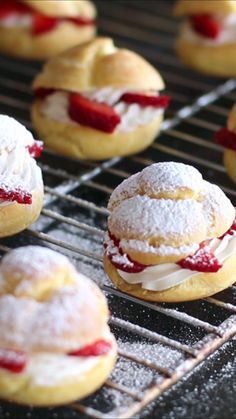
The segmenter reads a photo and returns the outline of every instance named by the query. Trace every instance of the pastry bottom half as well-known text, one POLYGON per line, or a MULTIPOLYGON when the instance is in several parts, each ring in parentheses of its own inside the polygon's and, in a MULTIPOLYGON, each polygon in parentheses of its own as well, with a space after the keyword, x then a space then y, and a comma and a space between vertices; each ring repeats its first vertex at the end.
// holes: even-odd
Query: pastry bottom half
POLYGON ((159 132, 161 123, 164 115, 160 115, 148 124, 137 127, 133 132, 121 132, 109 134, 87 127, 76 124, 69 124, 49 119, 41 113, 41 101, 36 101, 33 106, 32 111, 32 118, 34 127, 38 134, 40 139, 44 141, 47 146, 62 155, 81 159, 100 160, 111 158, 117 156, 124 156, 136 153, 145 149, 152 143, 159 132))
POLYGON ((216 46, 212 46, 200 44, 190 43, 184 39, 179 38, 176 43, 176 48, 177 54, 184 63, 191 68, 210 75, 226 77, 236 77, 236 44, 227 44, 216 46))
POLYGON ((43 60, 59 53, 75 45, 80 44, 89 40, 95 35, 95 26, 77 26, 67 22, 63 22, 56 28, 44 34, 37 35, 33 35, 30 33, 30 29, 26 28, 14 27, 9 28, 0 26, 0 51, 3 53, 21 58, 37 60, 43 60))
POLYGON ((88 371, 81 373, 81 375, 75 378, 63 380, 62 383, 55 385, 34 385, 29 376, 25 373, 18 374, 9 372, 0 368, 0 398, 8 401, 26 405, 41 406, 48 406, 61 405, 76 401, 88 396, 102 386, 108 377, 112 370, 116 360, 116 344, 113 337, 113 348, 108 354, 99 356, 96 364, 91 367, 88 371))
POLYGON ((122 279, 117 270, 106 256, 104 256, 104 264, 105 270, 108 275, 117 288, 128 294, 144 300, 156 302, 178 302, 189 301, 204 298, 215 294, 227 288, 236 282, 236 253, 229 257, 224 263, 222 268, 217 273, 200 273, 176 286, 163 291, 149 291, 144 289, 138 284, 133 285, 126 282, 122 279))
POLYGON ((43 199, 44 195, 43 190, 43 186, 40 186, 32 192, 32 204, 27 205, 23 204, 19 204, 15 202, 4 206, 0 206, 0 237, 5 237, 13 235, 23 230, 36 221, 40 214, 43 204, 43 199))
POLYGON ((227 172, 231 179, 236 183, 236 151, 229 149, 225 149, 224 152, 224 164, 227 172))

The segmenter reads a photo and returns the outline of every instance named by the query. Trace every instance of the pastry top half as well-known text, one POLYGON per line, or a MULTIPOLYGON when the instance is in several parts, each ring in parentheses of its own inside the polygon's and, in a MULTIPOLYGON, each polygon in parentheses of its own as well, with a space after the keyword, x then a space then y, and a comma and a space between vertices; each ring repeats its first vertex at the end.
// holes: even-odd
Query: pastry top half
POLYGON ((236 4, 235 0, 179 0, 176 4, 174 12, 176 16, 180 16, 200 14, 210 14, 210 15, 218 13, 227 14, 236 13, 236 4))
POLYGON ((120 241, 120 246, 123 252, 128 254, 133 260, 146 265, 179 261, 189 255, 194 253, 202 242, 222 236, 231 226, 235 217, 235 210, 230 201, 219 187, 204 180, 198 170, 190 166, 173 162, 165 162, 151 165, 140 172, 132 176, 119 185, 114 191, 111 196, 108 207, 110 214, 108 221, 108 226, 110 234, 120 241))
POLYGON ((92 2, 88 0, 42 0, 44 1, 36 0, 22 0, 22 3, 26 4, 36 11, 43 14, 47 16, 58 17, 75 17, 82 16, 90 18, 95 18, 96 14, 96 10, 92 2))
POLYGON ((105 298, 97 286, 82 274, 78 273, 67 258, 49 249, 37 246, 28 246, 13 250, 3 257, 0 264, 0 335, 1 349, 8 349, 30 353, 38 352, 67 353, 91 344, 104 337, 108 332, 108 308, 105 298))
POLYGON ((85 44, 72 48, 53 58, 48 61, 41 72, 34 81, 33 86, 34 89, 43 88, 49 88, 79 92, 88 91, 97 88, 109 86, 117 88, 126 87, 130 89, 147 90, 153 89, 161 91, 164 87, 164 83, 158 71, 139 55, 129 50, 117 48, 112 39, 100 37, 85 44))
POLYGON ((42 149, 42 143, 38 141, 35 141, 30 131, 13 118, 9 117, 6 115, 0 115, 0 208, 5 206, 8 203, 18 202, 20 204, 31 204, 32 193, 36 190, 43 188, 41 171, 34 158, 35 157, 39 156, 42 149))

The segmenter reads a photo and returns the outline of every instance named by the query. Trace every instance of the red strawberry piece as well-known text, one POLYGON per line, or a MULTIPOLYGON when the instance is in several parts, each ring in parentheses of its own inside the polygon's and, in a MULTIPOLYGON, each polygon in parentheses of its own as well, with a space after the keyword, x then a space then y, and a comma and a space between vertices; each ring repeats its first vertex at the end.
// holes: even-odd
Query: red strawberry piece
POLYGON ((37 97, 41 99, 43 99, 49 95, 55 92, 55 89, 51 88, 37 88, 34 92, 37 97))
POLYGON ((19 1, 11 0, 1 0, 0 3, 0 18, 5 18, 13 14, 26 14, 30 12, 32 10, 28 6, 24 4, 19 1))
POLYGON ((103 103, 99 103, 95 101, 92 101, 76 93, 72 93, 70 96, 69 110, 69 114, 71 119, 83 125, 108 133, 112 133, 121 120, 119 115, 113 110, 113 108, 103 103))
POLYGON ((215 133, 214 138, 215 142, 227 148, 234 150, 236 150, 236 134, 226 128, 223 128, 221 129, 215 133))
POLYGON ((6 369, 12 372, 13 373, 19 373, 23 371, 26 365, 27 361, 27 357, 25 353, 23 352, 14 351, 5 349, 0 349, 0 368, 6 369))
POLYGON ((103 340, 99 340, 92 344, 86 346, 78 350, 73 351, 68 354, 68 355, 73 356, 79 356, 83 357, 94 356, 106 355, 111 349, 112 347, 111 343, 102 339, 103 340))
POLYGON ((35 141, 32 145, 28 147, 29 153, 30 153, 32 157, 36 158, 40 157, 43 149, 43 142, 39 141, 35 141))
POLYGON ((222 266, 219 261, 212 252, 207 249, 207 247, 202 247, 204 248, 201 248, 193 255, 181 260, 177 264, 183 268, 201 272, 217 272, 222 266))
POLYGON ((39 13, 33 13, 33 17, 32 34, 34 35, 38 35, 46 33, 54 29, 58 24, 59 23, 59 19, 58 18, 46 16, 39 13))
MULTIPOLYGON (((126 259, 127 259, 129 263, 127 264, 123 263, 118 259, 114 253, 107 251, 107 255, 112 264, 118 269, 128 273, 138 273, 143 271, 148 266, 132 260, 128 255, 126 255, 126 259)), ((113 242, 114 246, 117 250, 118 255, 122 256, 120 257, 121 261, 124 254, 120 246, 120 240, 113 235, 109 232, 109 236, 110 238, 113 242)), ((107 248, 106 242, 104 245, 105 249, 107 248)))
POLYGON ((208 38, 215 39, 218 37, 221 31, 221 27, 218 21, 217 21, 211 16, 207 14, 200 14, 198 15, 193 15, 191 18, 192 25, 195 31, 201 35, 208 38))
POLYGON ((151 106, 153 107, 166 109, 169 105, 171 100, 171 96, 157 96, 153 95, 153 96, 136 93, 126 93, 124 94, 123 94, 120 100, 129 104, 136 103, 137 103, 142 107, 151 106))
POLYGON ((73 18, 67 18, 66 20, 71 22, 77 25, 82 26, 93 25, 95 24, 95 20, 84 17, 77 17, 73 18))
POLYGON ((11 190, 4 187, 0 187, 0 199, 6 201, 14 202, 15 201, 20 204, 32 204, 32 195, 29 193, 24 191, 19 188, 14 189, 16 190, 11 190))

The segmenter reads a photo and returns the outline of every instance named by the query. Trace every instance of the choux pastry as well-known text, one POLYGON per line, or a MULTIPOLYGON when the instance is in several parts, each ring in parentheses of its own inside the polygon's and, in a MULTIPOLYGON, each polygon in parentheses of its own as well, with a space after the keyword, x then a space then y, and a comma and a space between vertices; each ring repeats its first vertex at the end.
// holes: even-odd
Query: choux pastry
POLYGON ((41 169, 37 164, 34 157, 39 157, 42 149, 42 143, 34 140, 32 134, 22 125, 14 119, 5 115, 0 115, 0 237, 10 236, 23 230, 35 221, 39 216, 42 208, 44 192, 41 169))
POLYGON ((111 38, 97 38, 92 41, 81 46, 75 47, 48 61, 41 72, 34 81, 33 86, 36 96, 32 111, 33 124, 40 137, 45 141, 46 145, 63 155, 85 159, 99 160, 119 156, 125 156, 145 149, 154 139, 158 133, 163 116, 163 110, 168 106, 170 98, 158 94, 164 87, 164 83, 158 71, 139 55, 129 50, 116 48, 111 38))
POLYGON ((99 388, 110 374, 116 359, 116 342, 107 324, 109 314, 105 297, 95 284, 76 270, 67 258, 48 248, 36 246, 26 246, 11 251, 0 261, 0 398, 6 400, 28 405, 39 406, 45 406, 65 404, 82 398, 90 394, 99 388))
POLYGON ((89 40, 95 35, 95 20, 96 12, 93 3, 88 0, 5 0, 1 0, 0 5, 0 52, 14 56, 27 59, 43 60, 59 53, 66 49, 89 40))
POLYGON ((105 238, 105 248, 104 263, 106 272, 116 286, 123 291, 136 297, 149 301, 172 302, 188 301, 206 297, 216 293, 232 285, 236 280, 236 232, 235 209, 229 200, 219 187, 204 180, 198 170, 190 166, 173 162, 165 162, 151 165, 123 182, 112 193, 108 206, 110 213, 108 220, 108 231, 105 238))

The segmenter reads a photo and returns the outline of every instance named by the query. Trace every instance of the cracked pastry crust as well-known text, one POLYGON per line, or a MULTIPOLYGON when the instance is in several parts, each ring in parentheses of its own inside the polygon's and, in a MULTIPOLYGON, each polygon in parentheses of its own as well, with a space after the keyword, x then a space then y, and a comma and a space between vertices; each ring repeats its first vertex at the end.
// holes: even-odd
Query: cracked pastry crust
MULTIPOLYGON (((58 56, 51 59, 44 67, 42 71, 33 82, 33 90, 41 88, 81 93, 108 87, 116 89, 140 90, 160 90, 164 88, 164 83, 158 71, 139 55, 129 50, 116 48, 112 40, 108 38, 98 38, 82 46, 71 49, 58 56)), ((115 131, 109 134, 83 125, 63 122, 51 119, 43 114, 44 99, 36 99, 32 108, 32 118, 35 129, 45 141, 47 145, 61 154, 73 157, 96 160, 109 158, 117 155, 124 156, 143 150, 152 143, 159 130, 163 118, 162 112, 153 118, 150 122, 139 125, 134 129, 127 132, 115 131)))
POLYGON ((27 246, 10 251, 2 260, 0 264, 1 279, 0 284, 0 333, 1 349, 21 351, 27 354, 28 360, 27 365, 21 373, 15 373, 0 367, 0 397, 9 400, 19 403, 40 406, 47 406, 67 403, 84 397, 90 394, 101 386, 113 368, 116 358, 116 345, 115 340, 107 325, 108 317, 108 310, 105 297, 94 283, 76 271, 67 258, 49 249, 37 246, 27 246), (69 356, 68 353, 86 345, 90 345, 102 338, 109 342, 110 348, 107 353, 97 356, 81 357, 69 356))
MULTIPOLYGON (((171 270, 175 269, 176 263, 195 253, 197 247, 209 240, 220 237, 229 230, 235 217, 235 210, 229 200, 217 186, 203 180, 201 174, 193 167, 179 163, 169 162, 155 164, 132 176, 123 182, 114 190, 109 201, 108 206, 110 213, 108 220, 108 228, 111 235, 119 240, 119 247, 131 260, 147 267, 163 266, 171 270)), ((126 282, 121 276, 118 268, 113 264, 105 249, 104 262, 105 271, 117 287, 127 293, 146 300, 172 302, 193 300, 211 295, 224 289, 233 284, 236 279, 236 258, 235 254, 226 258, 221 269, 215 273, 190 271, 187 279, 176 285, 160 291, 153 291, 145 287, 146 276, 143 285, 134 273, 130 283, 126 282)), ((161 273, 158 270, 156 280, 161 273)))
MULTIPOLYGON (((44 60, 58 54, 64 50, 78 44, 86 42, 94 37, 96 33, 96 29, 95 25, 81 26, 77 26, 69 22, 61 22, 57 27, 48 32, 36 36, 32 35, 28 28, 20 27, 8 27, 0 26, 0 51, 6 54, 22 58, 36 60, 44 60)), ((97 14, 92 2, 85 0, 70 0, 63 1, 59 0, 47 1, 30 1, 23 1, 37 11, 47 16, 60 17, 77 17, 79 12, 81 16, 91 19, 94 19, 97 14)))

